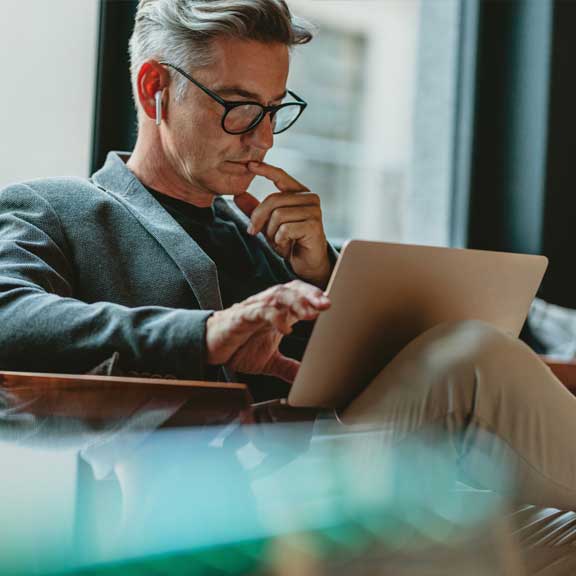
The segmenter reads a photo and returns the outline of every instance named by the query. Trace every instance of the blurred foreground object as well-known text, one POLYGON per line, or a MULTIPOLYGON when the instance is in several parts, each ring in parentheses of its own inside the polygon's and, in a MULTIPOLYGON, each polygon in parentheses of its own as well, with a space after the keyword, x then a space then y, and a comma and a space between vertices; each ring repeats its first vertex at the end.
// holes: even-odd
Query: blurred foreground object
MULTIPOLYGON (((309 447, 302 440, 310 437, 310 423, 251 424, 250 397, 243 386, 140 379, 124 379, 2 373, 3 389, 18 399, 27 414, 41 423, 39 434, 27 436, 27 419, 12 422, 22 433, 0 442, 3 472, 0 476, 0 573, 5 574, 348 574, 465 574, 469 575, 522 574, 516 548, 506 525, 506 502, 494 493, 472 490, 458 484, 458 467, 441 436, 428 436, 390 445, 387 430, 342 429, 320 420, 309 447), (154 388, 154 393, 171 397, 190 394, 188 426, 182 418, 155 432, 125 431, 119 441, 98 445, 97 456, 113 456, 111 470, 105 474, 86 456, 86 442, 98 437, 99 424, 138 408, 154 388), (63 432, 62 421, 78 422, 84 418, 84 428, 63 432), (216 400, 226 387, 228 405, 216 400), (51 434, 49 426, 59 421, 59 434, 51 434)), ((268 420, 285 417, 282 406, 263 411, 268 420)), ((506 485, 506 470, 492 470, 495 484, 506 485)))

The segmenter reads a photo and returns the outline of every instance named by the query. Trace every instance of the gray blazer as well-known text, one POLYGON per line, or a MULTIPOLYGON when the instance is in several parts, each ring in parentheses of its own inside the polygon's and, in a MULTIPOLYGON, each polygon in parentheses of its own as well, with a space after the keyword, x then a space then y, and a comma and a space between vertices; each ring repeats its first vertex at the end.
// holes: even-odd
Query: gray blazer
MULTIPOLYGON (((89 180, 73 178, 43 179, 10 186, 0 192, 0 369, 11 370, 83 373, 118 351, 122 369, 154 373, 165 373, 184 378, 203 379, 206 375, 204 356, 205 322, 211 312, 222 307, 216 268, 212 261, 129 171, 119 154, 110 153, 103 168, 89 180)), ((291 280, 295 276, 261 237, 258 245, 273 272, 265 281, 270 285, 291 280)), ((217 198, 214 210, 236 226, 240 234, 246 234, 247 218, 231 203, 217 198)))

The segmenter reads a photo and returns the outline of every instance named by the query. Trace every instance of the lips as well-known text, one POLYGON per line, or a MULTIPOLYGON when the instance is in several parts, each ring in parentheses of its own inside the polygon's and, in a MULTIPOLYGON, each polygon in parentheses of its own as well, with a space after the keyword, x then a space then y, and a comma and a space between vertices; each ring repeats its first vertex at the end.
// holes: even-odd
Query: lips
POLYGON ((251 162, 260 162, 263 160, 252 158, 248 158, 250 159, 231 160, 229 160, 229 162, 246 165, 251 162))
POLYGON ((248 163, 252 160, 248 160, 244 161, 227 161, 223 167, 224 171, 238 175, 247 176, 252 174, 248 167, 248 163))

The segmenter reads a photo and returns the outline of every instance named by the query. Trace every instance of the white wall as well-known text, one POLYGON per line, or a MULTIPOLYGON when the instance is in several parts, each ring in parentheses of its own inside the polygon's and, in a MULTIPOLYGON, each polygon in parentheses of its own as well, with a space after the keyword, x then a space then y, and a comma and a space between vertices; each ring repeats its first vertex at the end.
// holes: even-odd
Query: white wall
POLYGON ((99 0, 0 0, 0 187, 14 181, 52 175, 88 175, 90 164, 94 93, 95 89, 98 12, 99 0))

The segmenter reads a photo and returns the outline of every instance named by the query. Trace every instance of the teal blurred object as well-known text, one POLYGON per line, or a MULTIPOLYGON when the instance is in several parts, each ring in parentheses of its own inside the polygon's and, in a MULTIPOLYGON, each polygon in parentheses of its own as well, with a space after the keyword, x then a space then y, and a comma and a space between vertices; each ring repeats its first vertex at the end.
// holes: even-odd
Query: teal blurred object
MULTIPOLYGON (((316 436, 309 450, 274 470, 263 466, 266 456, 249 439, 252 432, 277 437, 277 450, 292 453, 289 439, 298 437, 298 425, 272 425, 270 429, 244 430, 246 442, 231 441, 230 429, 212 428, 158 431, 115 467, 120 498, 94 498, 96 506, 82 515, 75 483, 79 469, 78 451, 71 448, 47 450, 0 443, 0 457, 4 465, 0 483, 0 574, 300 574, 349 573, 350 566, 374 566, 373 574, 382 573, 382 562, 398 576, 406 566, 410 574, 428 574, 437 557, 457 571, 467 562, 466 575, 493 575, 509 554, 500 535, 504 501, 495 494, 473 491, 458 485, 458 469, 449 446, 439 436, 392 444, 384 431, 316 436)), ((494 485, 506 485, 506 471, 494 470, 494 485)))

